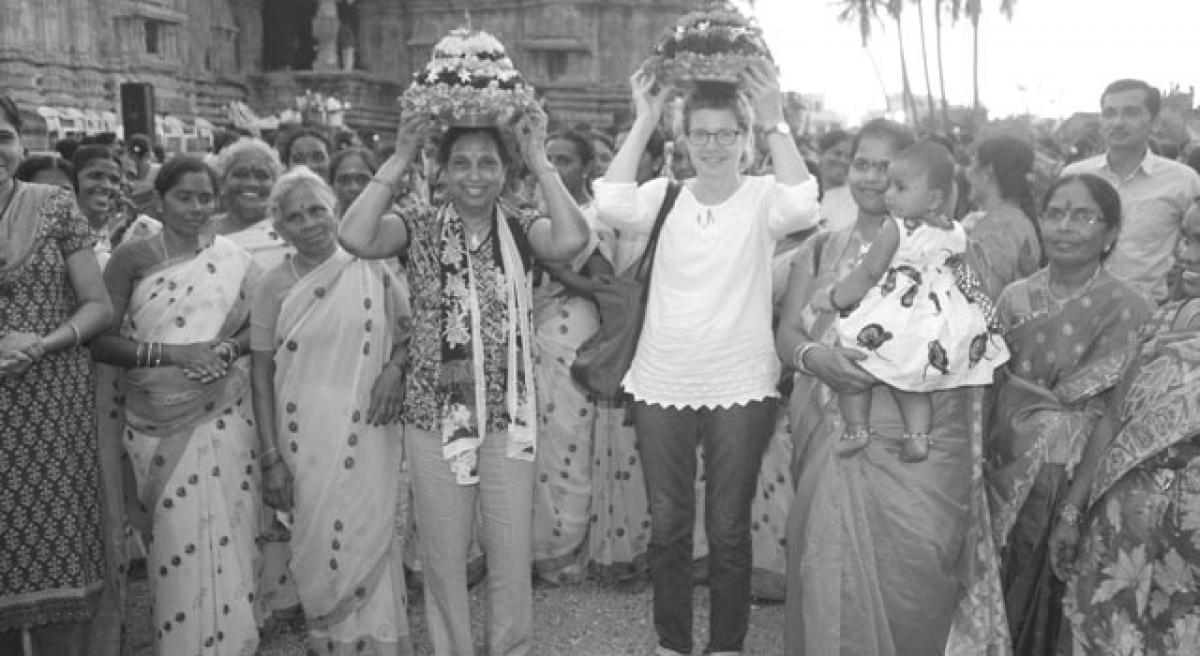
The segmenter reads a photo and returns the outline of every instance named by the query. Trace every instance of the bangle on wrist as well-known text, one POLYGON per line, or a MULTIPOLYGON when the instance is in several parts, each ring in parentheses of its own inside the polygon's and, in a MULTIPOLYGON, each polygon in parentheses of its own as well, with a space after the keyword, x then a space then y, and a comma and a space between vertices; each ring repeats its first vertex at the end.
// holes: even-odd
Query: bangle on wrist
POLYGON ((80 346, 83 340, 81 331, 79 329, 72 320, 68 320, 66 324, 73 334, 73 339, 72 346, 76 347, 80 346))
POLYGON ((1079 526, 1082 518, 1082 511, 1079 506, 1069 501, 1063 503, 1058 513, 1059 520, 1071 526, 1079 526))
POLYGON ((812 350, 823 346, 818 342, 814 341, 810 341, 797 346, 793 353, 793 365, 795 369, 807 375, 812 375, 812 373, 805 364, 804 357, 812 350))

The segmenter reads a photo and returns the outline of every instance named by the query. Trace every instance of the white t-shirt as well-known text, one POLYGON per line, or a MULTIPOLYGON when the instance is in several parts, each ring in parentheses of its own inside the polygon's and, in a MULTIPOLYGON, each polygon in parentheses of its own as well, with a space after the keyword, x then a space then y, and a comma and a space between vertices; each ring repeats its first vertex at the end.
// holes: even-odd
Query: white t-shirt
MULTIPOLYGON (((772 176, 746 177, 738 190, 721 204, 708 206, 700 204, 685 185, 664 224, 655 255, 644 325, 632 365, 622 384, 638 400, 667 407, 722 408, 775 396, 780 369, 772 332, 771 265, 775 242, 793 232, 814 226, 818 218, 817 185, 814 179, 798 185, 778 185, 772 176)), ((638 187, 633 183, 596 183, 596 205, 600 220, 624 234, 648 235, 667 190, 667 179, 659 178, 638 187)))

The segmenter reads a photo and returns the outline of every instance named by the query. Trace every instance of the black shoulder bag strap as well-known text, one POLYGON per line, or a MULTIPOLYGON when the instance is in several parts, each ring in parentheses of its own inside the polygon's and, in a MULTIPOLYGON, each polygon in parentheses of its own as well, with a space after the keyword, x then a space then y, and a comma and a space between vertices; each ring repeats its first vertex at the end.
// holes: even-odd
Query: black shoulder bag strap
POLYGON ((682 188, 682 182, 673 180, 668 183, 665 195, 657 216, 648 241, 640 260, 634 278, 644 285, 648 285, 649 277, 651 272, 658 239, 667 216, 671 211, 682 188))

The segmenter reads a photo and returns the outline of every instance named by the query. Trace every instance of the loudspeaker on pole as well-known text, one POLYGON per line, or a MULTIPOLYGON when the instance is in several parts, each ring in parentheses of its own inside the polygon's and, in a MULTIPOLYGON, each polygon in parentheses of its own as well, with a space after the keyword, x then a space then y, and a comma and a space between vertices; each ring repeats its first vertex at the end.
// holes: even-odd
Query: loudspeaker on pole
POLYGON ((152 142, 156 142, 155 109, 154 89, 150 83, 137 83, 131 82, 120 84, 121 110, 125 139, 128 139, 135 134, 143 134, 150 138, 152 142))

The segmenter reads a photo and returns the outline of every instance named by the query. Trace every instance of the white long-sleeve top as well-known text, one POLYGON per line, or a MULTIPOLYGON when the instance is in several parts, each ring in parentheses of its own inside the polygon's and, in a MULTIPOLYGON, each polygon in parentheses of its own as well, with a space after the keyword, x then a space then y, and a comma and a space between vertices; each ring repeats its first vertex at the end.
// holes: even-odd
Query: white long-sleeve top
MULTIPOLYGON (((795 185, 778 184, 772 176, 746 176, 738 190, 720 205, 701 205, 685 184, 662 229, 654 259, 645 320, 632 365, 622 384, 637 400, 666 407, 723 408, 775 396, 780 369, 772 333, 771 260, 776 241, 793 232, 813 227, 818 221, 818 188, 814 179, 795 185)), ((649 234, 665 195, 668 180, 661 178, 643 184, 597 182, 595 202, 600 220, 623 234, 649 234)))

